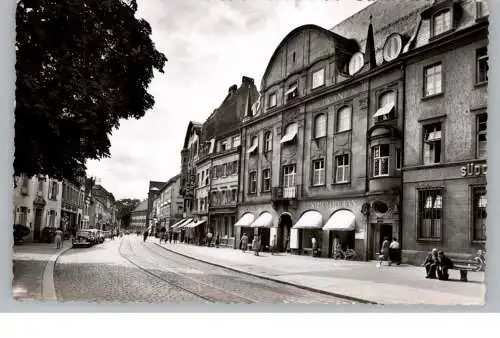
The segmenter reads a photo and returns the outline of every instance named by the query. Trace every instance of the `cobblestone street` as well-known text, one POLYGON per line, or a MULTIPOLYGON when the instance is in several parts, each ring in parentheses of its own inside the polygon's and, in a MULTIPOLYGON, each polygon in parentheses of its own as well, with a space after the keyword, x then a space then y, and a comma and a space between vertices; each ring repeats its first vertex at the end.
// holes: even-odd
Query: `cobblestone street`
POLYGON ((71 249, 62 254, 57 260, 54 270, 54 284, 58 301, 131 302, 141 302, 156 303, 160 302, 179 303, 191 302, 204 303, 323 303, 352 304, 352 301, 312 292, 303 289, 249 276, 193 260, 168 251, 151 242, 144 243, 141 238, 130 235, 122 239, 108 240, 103 244, 85 249, 71 249))

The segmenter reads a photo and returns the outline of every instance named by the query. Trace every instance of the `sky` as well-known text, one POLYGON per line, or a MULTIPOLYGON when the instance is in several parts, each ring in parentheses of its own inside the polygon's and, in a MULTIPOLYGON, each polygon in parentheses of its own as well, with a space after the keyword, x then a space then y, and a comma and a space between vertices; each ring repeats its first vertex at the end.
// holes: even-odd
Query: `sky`
POLYGON ((180 153, 189 121, 204 122, 211 112, 219 106, 231 85, 241 85, 242 75, 253 78, 259 90, 263 73, 275 49, 286 35, 295 28, 305 24, 314 24, 328 29, 374 2, 367 0, 138 0, 138 17, 146 19, 152 27, 152 39, 157 49, 165 54, 168 59, 163 73, 156 72, 148 90, 155 98, 155 106, 140 119, 123 120, 111 136, 111 157, 97 161, 89 161, 87 174, 96 177, 98 182, 117 198, 146 198, 150 180, 165 182, 180 172, 180 153))

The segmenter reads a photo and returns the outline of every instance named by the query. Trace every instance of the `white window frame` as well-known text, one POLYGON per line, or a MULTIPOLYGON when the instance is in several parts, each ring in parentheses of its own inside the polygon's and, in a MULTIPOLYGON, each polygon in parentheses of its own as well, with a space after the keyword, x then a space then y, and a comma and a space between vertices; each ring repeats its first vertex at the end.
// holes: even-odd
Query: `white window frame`
POLYGON ((377 145, 373 147, 373 177, 384 177, 389 176, 390 170, 390 145, 386 144, 380 144, 382 145, 377 145), (382 147, 387 147, 388 151, 388 154, 383 156, 381 154, 382 147), (384 162, 386 162, 387 172, 383 174, 382 170, 384 162), (378 171, 377 168, 377 163, 378 165, 378 171))
POLYGON ((321 138, 326 136, 327 132, 327 121, 326 114, 322 113, 317 115, 316 115, 314 119, 314 138, 316 139, 321 138))
POLYGON ((344 106, 337 110, 336 119, 336 132, 338 133, 351 130, 351 122, 352 108, 349 106, 344 106), (346 114, 345 116, 342 116, 341 113, 346 114))
POLYGON ((450 9, 445 9, 435 14, 432 19, 433 23, 433 36, 437 36, 441 34, 445 33, 452 29, 453 25, 452 20, 452 13, 450 9))
POLYGON ((424 97, 428 97, 441 94, 443 93, 443 70, 442 63, 437 63, 432 65, 426 66, 424 69, 424 97), (439 90, 437 89, 439 85, 439 90))
POLYGON ((277 104, 277 96, 276 92, 272 92, 274 93, 270 93, 268 99, 269 100, 268 105, 269 108, 275 107, 277 104))
POLYGON ((488 83, 489 60, 489 57, 488 52, 486 47, 476 50, 476 84, 488 83), (484 61, 485 63, 487 68, 485 72, 485 79, 482 80, 478 77, 480 77, 480 66, 484 61), (482 53, 485 52, 485 54, 482 53))
POLYGON ((238 147, 241 143, 240 136, 238 135, 239 136, 234 136, 232 139, 233 148, 234 148, 238 147))
POLYGON ((350 178, 350 156, 347 154, 344 154, 336 156, 336 172, 335 179, 336 183, 345 183, 349 182, 350 178), (347 159, 347 161, 344 160, 347 159))
POLYGON ((424 165, 429 165, 438 164, 442 162, 443 156, 442 127, 442 123, 436 123, 434 124, 430 124, 423 126, 423 149, 422 147, 423 152, 422 156, 424 165), (435 127, 430 131, 435 133, 439 131, 442 135, 437 139, 431 140, 427 140, 428 136, 431 133, 427 131, 429 131, 431 127, 435 127), (435 161, 436 155, 436 150, 439 145, 439 161, 435 161), (439 128, 436 126, 439 125, 439 128))
POLYGON ((323 159, 316 159, 318 160, 314 160, 312 164, 313 168, 312 167, 313 174, 312 185, 315 186, 321 186, 325 184, 325 160, 323 159))
POLYGON ((257 193, 257 173, 256 171, 253 171, 249 172, 249 192, 250 194, 254 194, 257 193))
POLYGON ((269 168, 265 168, 267 169, 263 169, 262 176, 262 191, 265 192, 269 192, 271 189, 271 169, 269 168), (268 189, 266 189, 266 181, 268 184, 268 189))
POLYGON ((264 152, 268 152, 272 150, 272 132, 270 131, 268 131, 264 133, 264 152))
POLYGON ((296 166, 294 165, 287 165, 283 167, 283 187, 293 187, 295 186, 296 174, 296 166))
POLYGON ((487 119, 487 114, 485 113, 481 113, 483 114, 478 114, 476 117, 477 134, 476 149, 476 158, 486 158, 487 156, 487 124, 488 126, 487 119), (480 152, 480 148, 481 150, 480 144, 483 142, 485 143, 484 149, 484 153, 482 155, 480 152), (480 126, 484 123, 485 130, 480 130, 480 126), (487 120, 479 122, 481 121, 479 120, 484 117, 487 120), (485 140, 481 141, 480 138, 484 135, 485 140))
POLYGON ((312 75, 312 89, 314 89, 323 86, 325 83, 325 68, 321 68, 321 69, 315 71, 312 75))

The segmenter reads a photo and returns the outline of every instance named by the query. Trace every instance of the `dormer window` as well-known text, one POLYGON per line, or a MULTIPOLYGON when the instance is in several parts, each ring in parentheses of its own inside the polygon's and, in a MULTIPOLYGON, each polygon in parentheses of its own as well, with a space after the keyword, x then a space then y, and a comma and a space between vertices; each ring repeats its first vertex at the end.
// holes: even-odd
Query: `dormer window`
POLYGON ((386 41, 383 48, 383 55, 385 62, 389 62, 397 58, 401 52, 402 50, 403 43, 402 41, 402 37, 398 34, 396 33, 389 36, 386 41))
POLYGON ((434 15, 432 19, 432 32, 433 32, 432 36, 437 36, 446 32, 452 29, 452 13, 450 9, 446 9, 446 10, 441 11, 434 15))
POLYGON ((296 98, 298 95, 298 83, 296 82, 288 86, 288 89, 285 94, 286 96, 287 102, 292 100, 296 98))

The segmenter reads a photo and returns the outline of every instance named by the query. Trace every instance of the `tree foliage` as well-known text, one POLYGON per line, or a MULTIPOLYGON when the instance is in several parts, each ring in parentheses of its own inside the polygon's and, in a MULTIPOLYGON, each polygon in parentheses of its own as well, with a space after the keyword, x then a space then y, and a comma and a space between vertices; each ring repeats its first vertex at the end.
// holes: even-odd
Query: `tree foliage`
POLYGON ((87 160, 109 157, 110 142, 109 137, 114 129, 119 127, 119 119, 140 118, 154 105, 154 98, 148 93, 147 88, 153 77, 155 69, 161 73, 167 60, 164 54, 157 50, 150 37, 152 31, 148 22, 135 17, 137 9, 136 1, 112 0, 18 0, 16 16, 17 29, 16 46, 16 86, 14 175, 23 173, 28 175, 45 174, 55 178, 71 178, 83 173, 87 160))
POLYGON ((116 218, 122 221, 121 222, 121 223, 124 228, 128 228, 130 226, 131 216, 131 212, 140 204, 140 200, 138 199, 122 199, 115 202, 115 206, 117 207, 117 211, 116 218))

